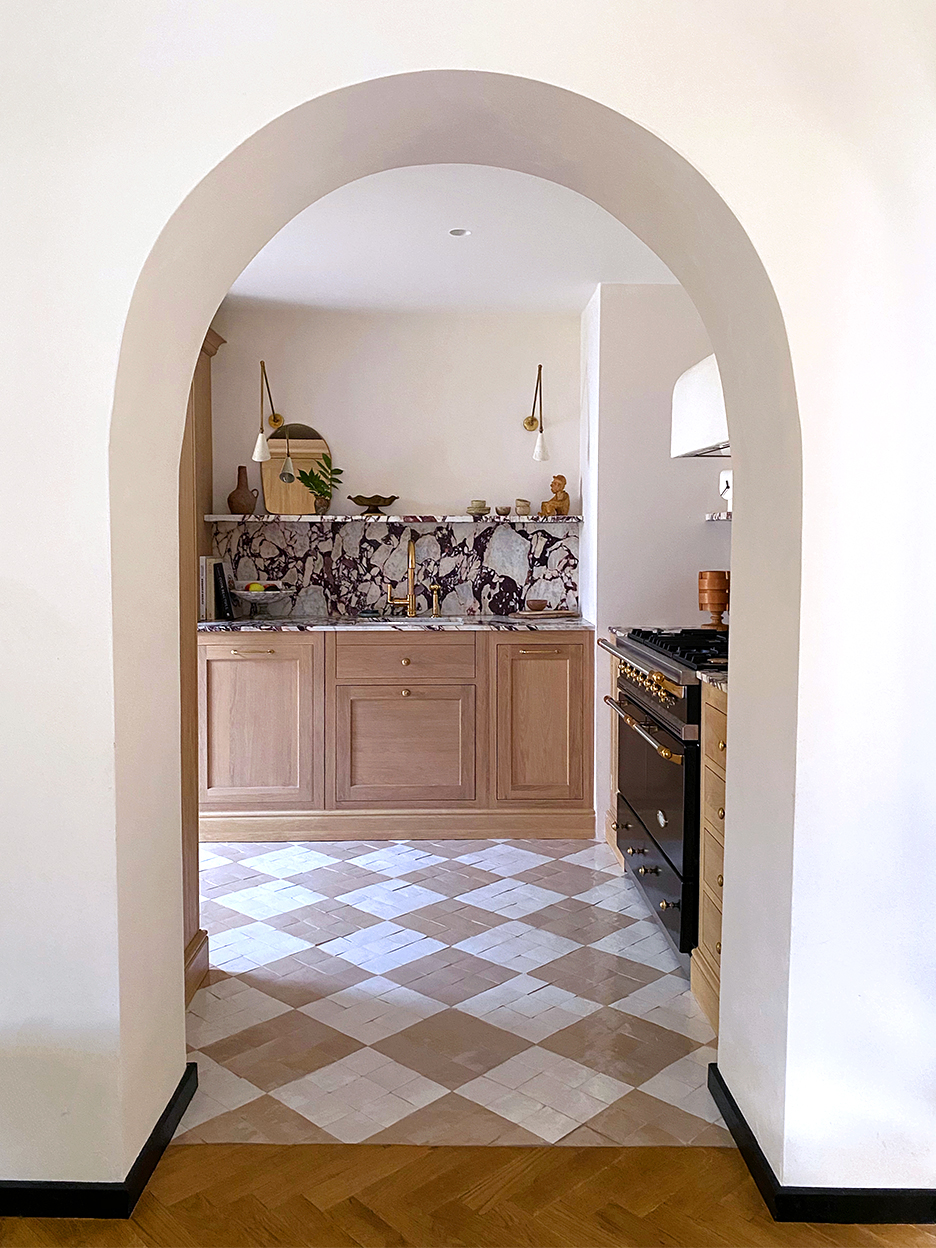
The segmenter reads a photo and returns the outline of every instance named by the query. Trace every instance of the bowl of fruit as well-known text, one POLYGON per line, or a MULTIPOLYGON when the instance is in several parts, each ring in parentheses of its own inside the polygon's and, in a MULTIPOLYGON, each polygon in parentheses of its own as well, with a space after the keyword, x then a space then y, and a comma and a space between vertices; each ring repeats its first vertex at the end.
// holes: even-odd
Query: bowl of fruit
POLYGON ((251 616, 266 614, 270 606, 291 596, 290 591, 284 589, 280 582, 268 582, 253 581, 249 582, 237 582, 231 592, 234 597, 243 602, 249 604, 251 616))

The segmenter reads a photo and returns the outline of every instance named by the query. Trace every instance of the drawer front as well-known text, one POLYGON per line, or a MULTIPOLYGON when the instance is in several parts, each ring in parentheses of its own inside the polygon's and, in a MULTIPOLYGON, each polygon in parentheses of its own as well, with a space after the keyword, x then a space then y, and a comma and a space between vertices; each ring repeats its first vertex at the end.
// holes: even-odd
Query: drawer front
POLYGON ((712 705, 703 703, 702 723, 703 749, 706 759, 722 770, 726 767, 727 743, 727 717, 725 713, 712 705))
POLYGON ((725 778, 706 764, 703 773, 703 819, 723 837, 724 833, 725 809, 725 778))
POLYGON ((383 634, 379 637, 353 638, 338 634, 336 649, 336 680, 340 683, 374 679, 411 682, 421 679, 472 680, 475 676, 475 646, 473 637, 432 635, 415 631, 411 636, 383 634))
POLYGON ((628 871, 638 883, 650 908, 666 928, 677 947, 684 952, 690 952, 696 943, 698 885, 692 884, 684 885, 682 880, 624 798, 618 795, 617 804, 619 829, 617 833, 618 845, 625 857, 628 871))
POLYGON ((707 891, 703 888, 700 899, 699 944, 705 955, 713 966, 720 971, 722 913, 720 908, 713 900, 707 891))
POLYGON ((703 882, 720 904, 723 888, 724 850, 722 842, 706 824, 702 832, 702 868, 701 873, 703 882))

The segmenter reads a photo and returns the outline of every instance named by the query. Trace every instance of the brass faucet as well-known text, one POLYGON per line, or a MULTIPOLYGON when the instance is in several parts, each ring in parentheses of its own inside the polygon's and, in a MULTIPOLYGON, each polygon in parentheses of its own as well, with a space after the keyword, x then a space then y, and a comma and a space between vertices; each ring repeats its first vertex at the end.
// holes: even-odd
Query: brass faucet
MULTIPOLYGON (((416 606, 415 579, 416 565, 415 541, 411 538, 408 543, 407 554, 407 594, 405 598, 394 598, 391 584, 387 583, 387 604, 391 607, 395 605, 406 605, 408 617, 413 618, 417 615, 416 606)), ((442 587, 436 583, 429 586, 433 597, 432 616, 438 618, 441 614, 439 596, 442 587)))

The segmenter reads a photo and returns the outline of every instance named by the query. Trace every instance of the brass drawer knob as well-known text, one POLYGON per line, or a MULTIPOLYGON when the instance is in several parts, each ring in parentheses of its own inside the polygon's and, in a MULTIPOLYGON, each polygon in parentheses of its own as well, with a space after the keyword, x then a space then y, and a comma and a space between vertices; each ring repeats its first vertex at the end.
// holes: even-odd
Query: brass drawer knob
POLYGON ((719 819, 724 819, 725 815, 725 810, 724 806, 719 806, 718 811, 718 815, 719 819))
POLYGON ((662 900, 659 904, 659 908, 664 911, 670 909, 680 909, 680 901, 672 901, 662 900))
POLYGON ((409 697, 411 694, 411 690, 407 688, 401 689, 401 696, 405 697, 409 697))
POLYGON ((610 825, 610 829, 616 833, 620 828, 619 824, 614 820, 610 825))
POLYGON ((720 941, 717 941, 715 947, 716 952, 719 956, 721 954, 722 946, 720 941))
POLYGON ((401 663, 404 667, 410 665, 411 660, 407 657, 403 657, 401 660, 401 663))
POLYGON ((717 883, 719 887, 723 887, 724 880, 722 874, 717 874, 717 883))
POLYGON ((638 874, 642 875, 657 875, 661 872, 659 866, 642 866, 638 868, 638 874))
POLYGON ((726 742, 722 740, 718 740, 717 747, 720 752, 724 752, 726 749, 726 742))
POLYGON ((637 847, 631 846, 626 849, 626 855, 639 855, 647 852, 645 847, 637 847))

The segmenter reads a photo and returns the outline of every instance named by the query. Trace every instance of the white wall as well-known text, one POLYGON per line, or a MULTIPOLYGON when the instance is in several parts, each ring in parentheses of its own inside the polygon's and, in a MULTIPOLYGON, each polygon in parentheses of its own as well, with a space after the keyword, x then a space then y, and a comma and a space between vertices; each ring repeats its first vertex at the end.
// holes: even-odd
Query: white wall
POLYGON ((579 401, 579 321, 575 314, 510 312, 348 312, 231 298, 224 301, 212 325, 227 341, 213 361, 215 510, 225 513, 239 463, 247 465, 252 488, 260 487, 259 465, 249 461, 258 426, 258 360, 266 361, 274 399, 285 420, 311 424, 328 442, 336 465, 344 469, 344 485, 330 509, 336 514, 357 514, 346 494, 399 494, 390 513, 463 514, 471 498, 485 498, 492 508, 525 497, 535 505, 550 496, 548 485, 555 471, 566 475, 574 513, 578 511, 579 401), (544 367, 544 417, 551 460, 544 464, 532 460, 535 437, 521 426, 531 409, 538 363, 544 367))
POLYGON ((932 666, 901 663, 867 706, 868 568, 887 568, 890 628, 916 639, 936 630, 936 582, 920 573, 921 536, 931 532, 936 316, 936 115, 931 86, 936 27, 931 0, 818 0, 814 4, 608 0, 474 0, 452 15, 435 1, 323 0, 214 0, 94 6, 63 0, 52 22, 36 22, 36 5, 16 0, 5 11, 1 146, 4 163, 4 422, 11 442, 22 437, 24 415, 39 413, 56 437, 41 471, 7 474, 3 537, 9 567, 30 563, 16 610, 4 613, 5 714, 4 859, 2 1107, 27 1106, 1 1125, 0 1164, 5 1178, 110 1179, 124 1175, 183 1070, 178 883, 178 708, 174 484, 188 381, 207 322, 248 258, 313 198, 378 168, 424 160, 505 164, 571 185, 629 221, 693 294, 720 359, 738 472, 732 575, 751 605, 733 612, 732 713, 720 1062, 774 1169, 789 1184, 929 1186, 936 1170, 933 1067, 936 772, 919 764, 936 687, 932 666), (381 91, 415 92, 406 128, 375 111, 349 125, 348 111, 381 78, 381 91), (879 508, 882 435, 901 487, 879 508), (506 86, 522 86, 537 116, 498 110, 506 86), (470 71, 471 100, 445 72, 429 104, 419 85, 448 70, 470 71), (870 868, 886 844, 891 890, 870 868))
MULTIPOLYGON (((710 618, 698 611, 697 572, 706 568, 730 568, 730 524, 705 523, 704 513, 719 509, 718 475, 730 460, 670 459, 671 391, 679 374, 711 352, 708 335, 689 297, 679 286, 602 285, 597 289, 582 318, 582 350, 586 405, 582 423, 590 430, 588 454, 583 464, 586 530, 593 540, 597 572, 591 601, 599 638, 609 626, 698 627, 710 618)), ((600 699, 613 691, 609 663, 600 655, 596 667, 596 808, 600 819, 611 806, 608 711, 600 699)))

